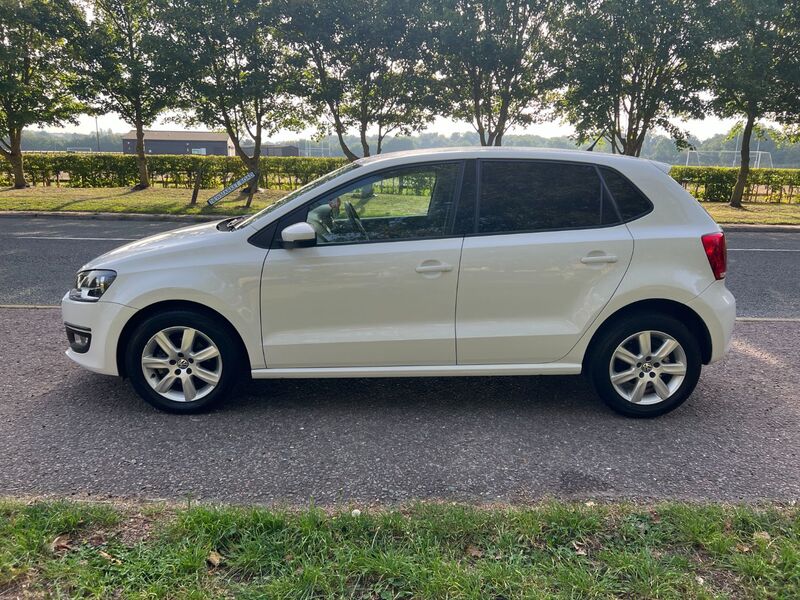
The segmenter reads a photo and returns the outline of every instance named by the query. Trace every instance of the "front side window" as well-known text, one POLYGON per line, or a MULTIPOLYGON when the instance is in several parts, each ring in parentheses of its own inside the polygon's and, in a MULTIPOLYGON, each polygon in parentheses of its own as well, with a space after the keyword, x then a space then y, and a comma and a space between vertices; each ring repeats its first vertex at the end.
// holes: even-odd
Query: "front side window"
POLYGON ((387 171, 357 180, 344 188, 309 205, 306 221, 316 230, 318 245, 437 237, 446 236, 454 207, 454 196, 461 170, 461 163, 441 163, 420 165, 387 171))
POLYGON ((481 166, 478 233, 501 233, 582 228, 599 226, 616 222, 617 218, 612 204, 604 197, 601 181, 594 166, 588 165, 542 161, 484 161, 481 166))

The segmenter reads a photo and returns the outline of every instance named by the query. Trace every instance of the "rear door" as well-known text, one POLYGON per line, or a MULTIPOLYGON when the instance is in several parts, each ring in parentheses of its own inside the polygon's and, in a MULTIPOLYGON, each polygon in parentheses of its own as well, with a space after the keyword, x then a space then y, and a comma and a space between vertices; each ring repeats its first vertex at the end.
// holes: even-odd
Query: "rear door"
POLYGON ((477 219, 463 246, 460 269, 456 321, 458 364, 530 364, 556 361, 565 356, 611 298, 622 279, 632 256, 633 240, 627 228, 621 221, 596 167, 582 163, 524 160, 480 160, 476 166, 477 219))

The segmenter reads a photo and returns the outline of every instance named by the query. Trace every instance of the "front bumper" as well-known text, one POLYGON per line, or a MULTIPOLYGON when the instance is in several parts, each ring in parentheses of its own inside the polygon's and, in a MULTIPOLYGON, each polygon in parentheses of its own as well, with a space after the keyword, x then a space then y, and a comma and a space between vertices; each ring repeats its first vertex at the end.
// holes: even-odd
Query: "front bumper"
POLYGON ((125 325, 137 310, 121 304, 101 301, 95 302, 79 302, 70 299, 67 293, 62 300, 62 318, 66 327, 74 332, 84 332, 90 335, 88 347, 85 351, 79 352, 70 348, 65 352, 69 358, 86 369, 102 374, 119 375, 116 358, 118 340, 125 325))
POLYGON ((712 347, 711 357, 709 363, 713 363, 722 359, 729 349, 736 317, 736 302, 734 297, 725 285, 724 280, 719 280, 710 285, 704 292, 692 300, 688 304, 704 321, 711 337, 712 347))

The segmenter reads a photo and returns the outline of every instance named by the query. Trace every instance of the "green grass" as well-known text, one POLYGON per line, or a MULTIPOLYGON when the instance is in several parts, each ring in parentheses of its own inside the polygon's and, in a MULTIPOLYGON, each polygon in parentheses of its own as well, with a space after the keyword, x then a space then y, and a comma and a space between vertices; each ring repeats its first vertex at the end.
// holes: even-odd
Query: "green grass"
POLYGON ((743 209, 736 209, 725 203, 702 202, 703 206, 716 221, 721 224, 752 224, 775 225, 800 225, 800 203, 790 204, 762 203, 751 203, 745 204, 743 209))
MULTIPOLYGON (((28 210, 33 211, 74 211, 159 214, 185 214, 236 215, 258 210, 272 203, 287 192, 279 190, 267 190, 256 195, 251 210, 244 208, 242 198, 235 193, 214 207, 206 207, 205 200, 217 190, 201 190, 197 206, 189 206, 191 190, 155 187, 139 192, 133 192, 127 188, 61 188, 40 186, 21 190, 0 187, 0 211, 28 210)), ((743 209, 734 209, 723 203, 705 203, 701 203, 716 221, 723 224, 741 223, 746 224, 783 224, 800 225, 800 204, 750 203, 743 209)), ((429 200, 427 196, 379 194, 365 205, 365 217, 407 215, 413 212, 423 212, 429 200)), ((353 202, 357 207, 358 201, 354 198, 353 202)))
POLYGON ((8 188, 0 188, 0 211, 72 211, 128 213, 165 214, 177 215, 184 214, 235 215, 253 212, 271 204, 288 192, 278 190, 266 190, 254 196, 251 209, 244 208, 244 198, 236 193, 230 195, 224 200, 212 207, 206 205, 205 200, 219 190, 201 190, 195 207, 189 204, 192 191, 187 189, 153 187, 142 191, 132 191, 128 188, 62 188, 38 186, 19 190, 8 188))
POLYGON ((297 511, 201 506, 193 508, 119 507, 57 502, 9 503, 0 503, 0 596, 167 598, 509 598, 800 598, 800 512, 797 508, 708 506, 673 503, 648 506, 547 503, 527 508, 480 508, 447 504, 417 504, 402 510, 328 513, 316 509, 297 511), (63 543, 53 550, 52 543, 59 535, 63 543))

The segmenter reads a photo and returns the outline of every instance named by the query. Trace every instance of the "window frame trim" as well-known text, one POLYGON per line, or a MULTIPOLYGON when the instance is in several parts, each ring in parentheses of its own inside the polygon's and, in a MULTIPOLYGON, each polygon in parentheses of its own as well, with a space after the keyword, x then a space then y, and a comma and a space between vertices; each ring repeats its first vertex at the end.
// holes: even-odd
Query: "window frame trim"
POLYGON ((307 218, 309 206, 327 198, 334 197, 347 187, 363 179, 408 168, 452 164, 458 166, 458 171, 453 193, 453 208, 445 223, 445 234, 437 236, 386 239, 376 240, 359 240, 320 244, 315 244, 312 248, 321 248, 368 244, 419 241, 458 238, 462 238, 465 234, 453 234, 453 229, 456 213, 460 199, 466 161, 465 159, 453 159, 449 160, 436 160, 410 163, 403 165, 397 165, 365 174, 361 177, 352 179, 324 193, 309 200, 289 213, 274 221, 277 225, 269 249, 285 249, 279 234, 286 227, 292 224, 303 221, 307 218))
POLYGON ((491 236, 536 233, 542 233, 596 229, 605 229, 626 224, 650 214, 654 208, 652 201, 626 176, 616 168, 591 162, 575 161, 556 159, 528 158, 477 158, 476 205, 473 227, 473 233, 464 234, 465 237, 491 236), (547 228, 491 232, 478 232, 482 194, 482 175, 484 162, 534 163, 566 164, 593 167, 601 182, 601 186, 608 194, 618 220, 613 223, 562 228, 547 228), (631 219, 623 220, 616 201, 608 188, 600 170, 601 166, 610 169, 622 177, 640 193, 650 204, 649 210, 631 219))

